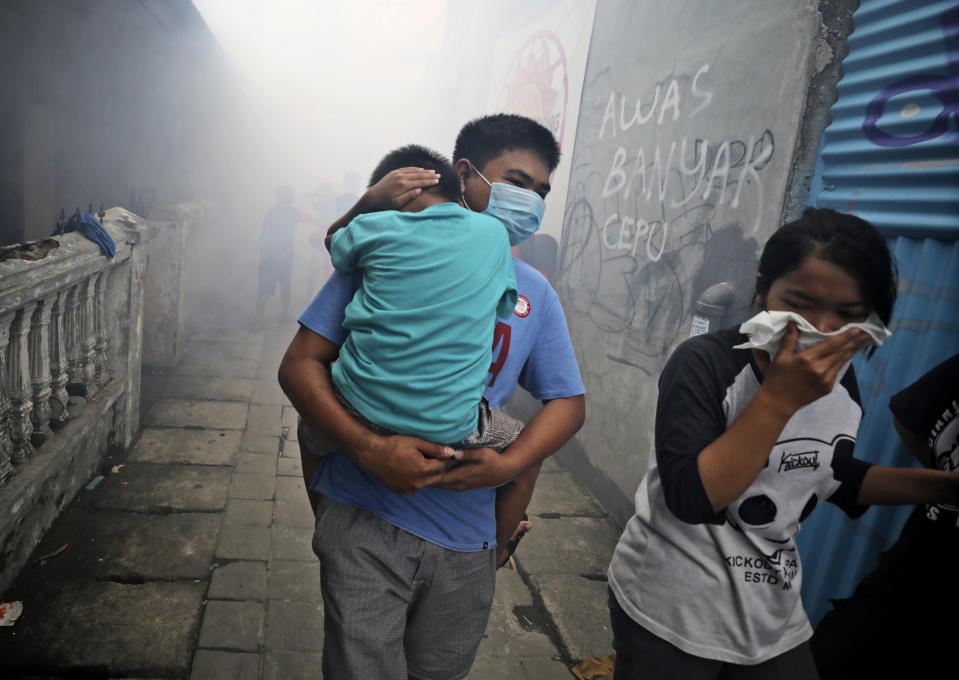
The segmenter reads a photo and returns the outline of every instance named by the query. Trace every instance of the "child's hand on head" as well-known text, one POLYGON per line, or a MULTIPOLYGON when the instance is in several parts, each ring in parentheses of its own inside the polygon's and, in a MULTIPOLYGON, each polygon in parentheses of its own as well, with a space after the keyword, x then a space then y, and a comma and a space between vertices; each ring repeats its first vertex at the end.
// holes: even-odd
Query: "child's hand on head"
POLYGON ((421 194, 423 190, 435 185, 439 182, 440 175, 432 170, 425 170, 421 168, 407 167, 394 170, 388 173, 368 190, 361 199, 364 209, 369 212, 400 209, 421 194))

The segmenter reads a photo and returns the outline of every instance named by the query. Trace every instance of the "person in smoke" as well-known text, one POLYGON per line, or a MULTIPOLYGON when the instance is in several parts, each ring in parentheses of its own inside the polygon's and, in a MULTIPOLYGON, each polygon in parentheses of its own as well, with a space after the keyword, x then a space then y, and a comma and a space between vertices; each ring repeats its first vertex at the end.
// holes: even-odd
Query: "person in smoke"
MULTIPOLYGON (((318 226, 309 236, 310 246, 309 267, 307 281, 307 290, 311 296, 329 277, 333 270, 328 251, 324 245, 326 233, 324 227, 318 226)), ((314 191, 306 193, 314 212, 314 225, 329 225, 340 213, 335 212, 336 193, 331 182, 321 182, 314 191)))
POLYGON ((263 328, 267 299, 273 296, 278 286, 280 291, 281 309, 279 319, 283 321, 290 320, 290 284, 293 262, 294 235, 297 223, 313 221, 310 216, 293 205, 295 194, 293 189, 287 185, 281 185, 275 189, 275 204, 264 217, 259 245, 258 294, 254 322, 254 329, 263 328))
MULTIPOLYGON (((351 331, 331 369, 336 394, 347 411, 372 431, 385 435, 399 433, 448 444, 454 450, 488 447, 502 453, 516 439, 523 424, 490 406, 482 396, 492 356, 492 342, 496 317, 509 317, 519 300, 507 231, 498 219, 459 206, 460 186, 454 168, 442 155, 421 146, 411 145, 389 152, 374 169, 367 187, 372 188, 391 172, 413 167, 435 173, 435 184, 423 188, 396 210, 373 211, 356 217, 348 226, 329 235, 331 258, 336 271, 358 275, 358 289, 346 311, 343 327, 351 331)), ((505 545, 524 517, 537 476, 529 471, 497 490, 497 535, 505 545)), ((300 445, 316 456, 324 454, 329 445, 300 421, 300 445)))
POLYGON ((350 171, 345 173, 342 180, 343 192, 336 197, 335 202, 335 210, 338 215, 343 215, 349 212, 359 199, 358 194, 361 188, 362 181, 359 173, 355 171, 350 171))
MULTIPOLYGON (((485 397, 497 408, 510 398, 518 382, 544 404, 502 455, 486 448, 466 450, 456 462, 451 448, 410 436, 374 434, 346 411, 333 392, 330 368, 350 332, 342 326, 344 311, 357 289, 352 276, 336 271, 300 319, 301 326, 284 356, 278 375, 282 387, 309 427, 336 444, 336 451, 322 458, 301 454, 305 482, 318 499, 313 547, 320 559, 325 618, 323 669, 324 677, 453 680, 467 675, 486 625, 492 601, 498 550, 495 519, 496 488, 534 468, 566 442, 582 425, 585 410, 584 391, 556 292, 532 267, 513 259, 520 300, 512 313, 496 321, 494 359, 489 369, 485 397)), ((545 196, 560 153, 552 133, 528 118, 499 113, 469 122, 460 132, 453 152, 463 205, 472 211, 527 214, 512 202, 498 200, 507 184, 545 196)), ((355 216, 383 208, 396 209, 437 181, 434 172, 406 167, 389 173, 364 195, 332 228, 346 226, 355 216)), ((511 243, 518 243, 539 225, 535 216, 509 228, 511 243)))

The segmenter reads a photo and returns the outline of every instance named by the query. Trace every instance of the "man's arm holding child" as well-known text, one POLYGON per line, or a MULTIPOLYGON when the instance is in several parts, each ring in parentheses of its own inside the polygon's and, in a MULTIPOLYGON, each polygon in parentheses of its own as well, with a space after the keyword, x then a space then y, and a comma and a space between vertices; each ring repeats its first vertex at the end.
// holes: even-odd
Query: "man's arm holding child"
POLYGON ((529 422, 514 443, 501 454, 487 448, 463 450, 459 465, 445 472, 433 485, 457 491, 498 486, 512 480, 524 471, 540 463, 561 447, 580 429, 585 419, 585 395, 545 401, 543 406, 529 422))
MULTIPOLYGON (((337 345, 305 327, 301 327, 288 348, 278 371, 279 384, 308 426, 325 436, 337 450, 371 473, 395 493, 409 493, 430 485, 439 480, 448 466, 447 460, 455 454, 450 448, 408 436, 396 435, 384 437, 371 432, 348 413, 340 403, 333 391, 330 367, 337 357, 339 349, 337 345)), ((309 486, 315 466, 310 471, 304 466, 305 483, 309 486)))
POLYGON ((385 175, 381 180, 368 189, 352 208, 329 227, 325 241, 326 248, 330 251, 333 234, 345 227, 356 217, 364 213, 398 209, 421 194, 423 190, 438 183, 440 177, 435 171, 409 167, 394 170, 385 175))

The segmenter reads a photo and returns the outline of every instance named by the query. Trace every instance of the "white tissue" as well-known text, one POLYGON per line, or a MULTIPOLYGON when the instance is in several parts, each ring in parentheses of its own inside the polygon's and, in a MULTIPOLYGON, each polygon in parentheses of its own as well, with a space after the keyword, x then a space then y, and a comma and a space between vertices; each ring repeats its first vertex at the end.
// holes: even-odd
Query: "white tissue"
POLYGON ((796 351, 802 351, 818 344, 831 337, 842 333, 852 328, 859 328, 868 334, 873 345, 880 346, 891 334, 874 311, 865 322, 849 323, 830 333, 822 333, 798 313, 783 311, 762 311, 740 325, 739 331, 748 336, 750 340, 734 347, 738 349, 756 349, 766 351, 771 359, 775 357, 791 321, 797 324, 799 335, 796 347, 796 351))

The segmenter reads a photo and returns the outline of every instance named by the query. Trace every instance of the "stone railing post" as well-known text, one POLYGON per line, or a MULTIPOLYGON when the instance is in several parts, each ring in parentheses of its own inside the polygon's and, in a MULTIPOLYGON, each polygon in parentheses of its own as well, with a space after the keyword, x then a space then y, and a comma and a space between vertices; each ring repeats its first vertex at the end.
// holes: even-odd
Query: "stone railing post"
POLYGON ((62 425, 70 419, 68 408, 69 397, 66 388, 69 378, 68 370, 69 364, 67 355, 66 306, 68 294, 68 289, 60 289, 56 295, 56 300, 51 316, 50 353, 51 394, 50 402, 51 408, 51 420, 57 425, 62 425))
POLYGON ((94 380, 97 387, 101 387, 110 379, 108 363, 109 339, 105 319, 105 292, 110 271, 106 270, 96 275, 94 286, 93 315, 94 359, 95 375, 94 380))
POLYGON ((96 334, 94 327, 94 310, 95 284, 96 274, 80 284, 79 289, 81 301, 80 306, 80 327, 79 331, 80 341, 80 363, 82 382, 86 385, 89 392, 94 392, 96 370, 95 361, 96 334))
POLYGON ((29 360, 33 407, 32 411, 33 433, 33 440, 36 445, 42 444, 52 433, 50 426, 51 412, 50 399, 51 395, 50 346, 49 331, 52 301, 56 299, 56 293, 39 301, 32 316, 29 331, 29 360))
POLYGON ((82 301, 81 296, 81 285, 77 284, 70 287, 66 292, 65 334, 66 344, 66 353, 69 378, 68 383, 84 383, 81 344, 81 331, 82 327, 81 316, 82 301))
POLYGON ((28 337, 32 315, 38 303, 34 302, 21 308, 15 315, 10 328, 10 339, 6 360, 9 394, 11 405, 9 423, 13 446, 12 461, 15 466, 24 463, 32 453, 31 435, 33 430, 31 415, 33 409, 29 359, 29 346, 28 337))

